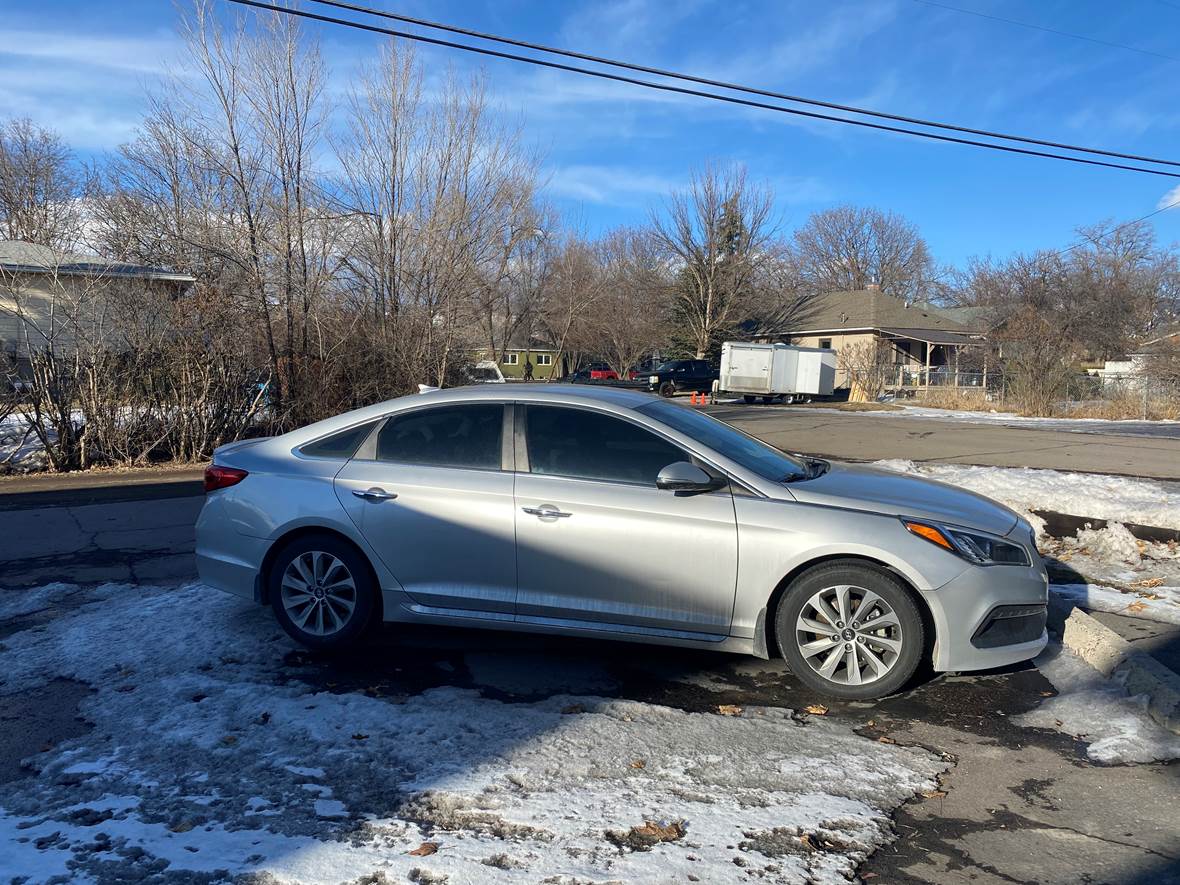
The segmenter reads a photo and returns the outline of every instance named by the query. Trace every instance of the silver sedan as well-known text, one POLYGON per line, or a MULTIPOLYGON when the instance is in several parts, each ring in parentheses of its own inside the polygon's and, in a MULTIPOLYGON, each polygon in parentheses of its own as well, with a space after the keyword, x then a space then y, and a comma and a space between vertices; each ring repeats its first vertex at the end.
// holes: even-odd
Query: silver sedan
POLYGON ((801 682, 830 695, 859 699, 883 696, 906 685, 924 660, 939 672, 999 667, 1032 658, 1046 645, 1047 576, 1028 522, 994 501, 938 482, 783 453, 697 410, 635 391, 552 385, 460 387, 405 397, 342 415, 277 437, 233 443, 219 448, 206 474, 206 501, 197 525, 197 562, 204 583, 272 607, 283 628, 307 647, 323 649, 347 645, 380 620, 520 630, 696 647, 768 657, 780 653, 801 682))

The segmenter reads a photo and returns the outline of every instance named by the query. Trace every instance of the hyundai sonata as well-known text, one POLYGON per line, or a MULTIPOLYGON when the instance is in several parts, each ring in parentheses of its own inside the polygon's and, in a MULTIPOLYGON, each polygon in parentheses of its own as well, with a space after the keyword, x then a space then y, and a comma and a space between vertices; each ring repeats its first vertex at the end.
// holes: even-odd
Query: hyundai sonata
POLYGON ((379 620, 549 632, 784 657, 795 676, 816 690, 846 698, 873 698, 902 688, 925 660, 937 671, 965 671, 1011 664, 1034 657, 1046 644, 1047 576, 1028 522, 987 498, 934 481, 784 453, 699 411, 637 391, 553 385, 459 387, 400 398, 326 420, 277 437, 231 443, 218 449, 205 477, 207 498, 197 525, 197 562, 204 583, 272 607, 281 626, 300 643, 318 649, 345 646, 379 620))

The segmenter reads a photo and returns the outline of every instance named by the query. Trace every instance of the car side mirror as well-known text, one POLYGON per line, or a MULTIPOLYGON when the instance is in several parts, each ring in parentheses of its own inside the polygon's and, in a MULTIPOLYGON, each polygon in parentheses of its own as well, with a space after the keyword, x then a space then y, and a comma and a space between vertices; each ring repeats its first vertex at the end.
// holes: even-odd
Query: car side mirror
POLYGON ((678 494, 691 494, 711 491, 720 487, 721 481, 716 479, 698 466, 686 461, 670 463, 659 472, 656 481, 657 489, 676 492, 678 494))

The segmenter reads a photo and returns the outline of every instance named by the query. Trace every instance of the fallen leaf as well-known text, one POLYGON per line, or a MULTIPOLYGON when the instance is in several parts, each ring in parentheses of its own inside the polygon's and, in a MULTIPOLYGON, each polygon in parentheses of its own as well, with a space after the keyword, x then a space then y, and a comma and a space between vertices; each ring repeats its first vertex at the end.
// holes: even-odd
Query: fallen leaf
POLYGON ((412 856, 428 856, 437 852, 439 848, 439 844, 432 842, 422 842, 420 846, 407 853, 412 856))
POLYGON ((829 708, 821 704, 810 704, 804 708, 807 713, 814 715, 824 716, 828 713, 829 708))
POLYGON ((646 765, 646 761, 643 759, 636 759, 629 764, 632 769, 644 769, 646 765))
POLYGON ((605 835, 608 840, 621 848, 629 848, 636 851, 648 851, 656 844, 680 840, 687 831, 685 821, 679 820, 666 824, 648 820, 643 825, 634 827, 626 832, 607 831, 605 835))
POLYGON ((1052 697, 1055 693, 1050 690, 1045 691, 1041 691, 1040 694, 1043 697, 1052 697))
POLYGON ((1133 582, 1131 586, 1147 588, 1152 588, 1161 586, 1165 583, 1163 578, 1157 577, 1153 577, 1134 582, 1133 582))
POLYGON ((896 742, 895 740, 886 736, 882 736, 877 739, 879 743, 888 744, 895 744, 896 742))
POLYGON ((737 705, 725 704, 717 706, 717 711, 720 715, 727 716, 736 716, 740 715, 743 708, 737 705))
POLYGON ((940 790, 933 790, 921 793, 922 797, 927 799, 942 798, 948 794, 944 791, 940 790))
POLYGON ((174 833, 184 833, 192 830, 194 826, 192 822, 186 820, 178 823, 167 828, 174 833))
POLYGON ((231 746, 237 743, 237 737, 233 735, 226 735, 221 739, 221 743, 226 746, 231 746))
POLYGON ((864 880, 873 879, 878 877, 878 874, 870 872, 866 872, 861 874, 861 879, 864 880))
POLYGON ((1136 601, 1126 605, 1126 611, 1135 612, 1140 612, 1145 610, 1149 607, 1144 601, 1136 601))

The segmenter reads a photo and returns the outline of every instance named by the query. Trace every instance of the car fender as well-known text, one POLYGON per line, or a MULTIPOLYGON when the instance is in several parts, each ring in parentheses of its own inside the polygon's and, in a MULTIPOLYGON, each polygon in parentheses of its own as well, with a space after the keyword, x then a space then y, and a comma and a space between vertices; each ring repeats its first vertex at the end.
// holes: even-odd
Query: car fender
POLYGON ((756 638, 759 617, 784 579, 814 564, 841 558, 869 560, 896 573, 921 595, 946 584, 969 568, 966 562, 907 532, 898 517, 839 508, 804 505, 793 501, 745 496, 734 496, 739 535, 739 559, 737 589, 731 635, 756 638))

